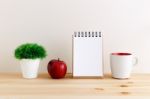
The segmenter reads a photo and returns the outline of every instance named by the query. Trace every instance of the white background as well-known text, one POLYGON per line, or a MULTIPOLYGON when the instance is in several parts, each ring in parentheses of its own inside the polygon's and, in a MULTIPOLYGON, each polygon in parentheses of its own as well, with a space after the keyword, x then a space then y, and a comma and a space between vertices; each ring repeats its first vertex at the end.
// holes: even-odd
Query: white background
POLYGON ((30 42, 35 42, 41 44, 45 47, 48 52, 48 57, 41 62, 41 66, 40 71, 46 71, 48 61, 54 58, 58 58, 58 57, 66 62, 68 66, 68 72, 71 72, 72 60, 72 35, 74 31, 97 30, 102 32, 104 36, 104 62, 105 72, 110 72, 109 57, 110 52, 130 52, 137 56, 139 60, 138 65, 134 67, 134 72, 141 72, 150 73, 150 0, 0 0, 0 71, 3 72, 11 71, 12 72, 16 72, 20 71, 19 61, 14 58, 14 49, 19 45, 23 43, 30 42))

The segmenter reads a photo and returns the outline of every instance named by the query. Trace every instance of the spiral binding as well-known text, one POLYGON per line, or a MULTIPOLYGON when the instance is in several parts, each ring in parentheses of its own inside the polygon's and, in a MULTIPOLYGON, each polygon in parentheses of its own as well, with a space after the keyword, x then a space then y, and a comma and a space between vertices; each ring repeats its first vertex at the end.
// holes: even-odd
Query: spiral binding
POLYGON ((82 32, 74 32, 74 37, 101 37, 101 32, 92 32, 94 31, 90 32, 86 32, 80 31, 82 32))

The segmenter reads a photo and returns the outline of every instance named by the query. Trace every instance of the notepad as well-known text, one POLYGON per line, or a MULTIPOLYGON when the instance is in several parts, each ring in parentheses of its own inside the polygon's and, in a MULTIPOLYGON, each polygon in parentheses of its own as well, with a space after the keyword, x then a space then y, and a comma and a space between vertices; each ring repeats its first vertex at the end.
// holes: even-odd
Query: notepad
POLYGON ((75 32, 73 36, 73 77, 102 77, 103 75, 103 61, 102 44, 102 37, 101 32, 75 32))

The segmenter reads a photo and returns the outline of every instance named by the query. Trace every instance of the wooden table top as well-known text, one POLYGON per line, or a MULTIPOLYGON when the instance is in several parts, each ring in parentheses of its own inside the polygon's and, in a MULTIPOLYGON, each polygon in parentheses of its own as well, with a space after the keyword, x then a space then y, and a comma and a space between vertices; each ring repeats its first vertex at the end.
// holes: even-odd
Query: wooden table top
POLYGON ((67 97, 78 96, 84 96, 88 97, 95 96, 93 97, 110 96, 150 96, 150 74, 133 74, 130 79, 123 80, 113 79, 110 75, 106 75, 103 79, 76 79, 72 78, 70 74, 67 75, 66 78, 62 79, 51 79, 47 73, 41 73, 37 79, 26 79, 22 78, 20 73, 0 73, 0 97, 7 98, 7 99, 13 97, 19 97, 19 99, 23 99, 26 97, 38 97, 38 98, 43 96, 44 97, 49 97, 47 98, 54 97, 64 97, 69 96, 67 97))

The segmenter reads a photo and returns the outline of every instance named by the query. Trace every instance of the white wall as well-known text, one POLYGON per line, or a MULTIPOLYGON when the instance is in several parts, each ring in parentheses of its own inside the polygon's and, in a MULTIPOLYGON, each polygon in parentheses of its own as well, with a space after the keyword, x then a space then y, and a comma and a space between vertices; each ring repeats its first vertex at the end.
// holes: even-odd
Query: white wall
POLYGON ((150 0, 0 0, 0 71, 20 71, 19 61, 15 59, 13 53, 15 48, 19 45, 26 42, 36 42, 43 45, 47 49, 48 53, 48 57, 42 61, 41 65, 41 71, 46 71, 47 64, 50 59, 55 58, 60 58, 65 61, 68 65, 69 71, 71 70, 72 46, 72 35, 74 31, 83 30, 101 30, 104 36, 104 49, 105 71, 109 73, 109 53, 118 51, 129 52, 133 53, 134 55, 138 57, 139 61, 138 65, 134 67, 134 72, 145 72, 150 73, 150 11, 150 0))

